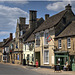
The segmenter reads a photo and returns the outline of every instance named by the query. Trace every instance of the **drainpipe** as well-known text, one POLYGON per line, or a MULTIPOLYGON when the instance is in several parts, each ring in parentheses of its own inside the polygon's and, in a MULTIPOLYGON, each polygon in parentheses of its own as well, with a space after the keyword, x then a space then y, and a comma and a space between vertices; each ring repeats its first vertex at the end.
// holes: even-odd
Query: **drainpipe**
MULTIPOLYGON (((34 42, 34 67, 35 65, 35 40, 34 42)), ((34 36, 35 38, 35 33, 34 36)))

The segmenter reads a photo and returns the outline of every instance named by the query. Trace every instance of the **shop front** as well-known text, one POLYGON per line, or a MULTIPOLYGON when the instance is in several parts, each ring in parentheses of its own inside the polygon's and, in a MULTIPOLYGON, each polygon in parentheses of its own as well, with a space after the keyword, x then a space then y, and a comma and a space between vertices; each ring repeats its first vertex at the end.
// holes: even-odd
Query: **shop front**
POLYGON ((71 52, 69 53, 70 55, 70 63, 72 71, 75 71, 75 52, 71 52))
POLYGON ((55 51, 55 65, 60 65, 60 66, 63 71, 65 64, 66 66, 66 61, 68 65, 68 70, 70 70, 75 71, 75 53, 71 52, 73 53, 66 51, 55 51))
POLYGON ((55 51, 55 65, 60 65, 61 69, 63 69, 66 62, 69 64, 67 65, 70 65, 69 56, 69 52, 67 51, 55 51))

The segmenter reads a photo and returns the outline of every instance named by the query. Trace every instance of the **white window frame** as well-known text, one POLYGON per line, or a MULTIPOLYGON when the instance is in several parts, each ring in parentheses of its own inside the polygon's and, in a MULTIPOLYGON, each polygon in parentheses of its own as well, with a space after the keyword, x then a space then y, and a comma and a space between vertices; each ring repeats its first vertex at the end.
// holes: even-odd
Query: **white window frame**
POLYGON ((43 60, 44 58, 43 63, 45 64, 49 64, 49 50, 44 50, 43 60), (45 51, 48 51, 48 62, 45 62, 45 51))
POLYGON ((59 41, 61 40, 61 42, 63 41, 61 39, 58 39, 58 47, 60 50, 62 47, 62 43, 60 43, 59 41))
POLYGON ((67 41, 67 48, 71 48, 71 38, 69 37, 68 36, 67 41), (70 40, 69 42, 68 40, 69 38, 70 40), (70 43, 70 47, 69 45, 70 43))

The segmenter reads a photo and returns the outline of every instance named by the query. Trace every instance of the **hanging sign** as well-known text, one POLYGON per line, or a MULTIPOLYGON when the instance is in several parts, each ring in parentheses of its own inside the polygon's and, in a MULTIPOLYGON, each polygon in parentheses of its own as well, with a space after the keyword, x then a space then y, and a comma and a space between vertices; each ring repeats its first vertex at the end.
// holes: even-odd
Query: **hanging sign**
POLYGON ((52 39, 50 35, 47 37, 47 41, 50 42, 52 39))

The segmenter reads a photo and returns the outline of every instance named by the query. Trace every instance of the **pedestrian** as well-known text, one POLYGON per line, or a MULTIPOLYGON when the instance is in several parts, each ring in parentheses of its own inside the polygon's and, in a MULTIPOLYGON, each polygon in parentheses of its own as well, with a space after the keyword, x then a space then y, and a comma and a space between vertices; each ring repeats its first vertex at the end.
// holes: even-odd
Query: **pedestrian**
POLYGON ((36 68, 38 68, 38 60, 36 58, 36 68))
POLYGON ((66 62, 63 69, 64 71, 68 71, 68 62, 66 62))
POLYGON ((29 67, 29 60, 27 60, 27 64, 29 67))

